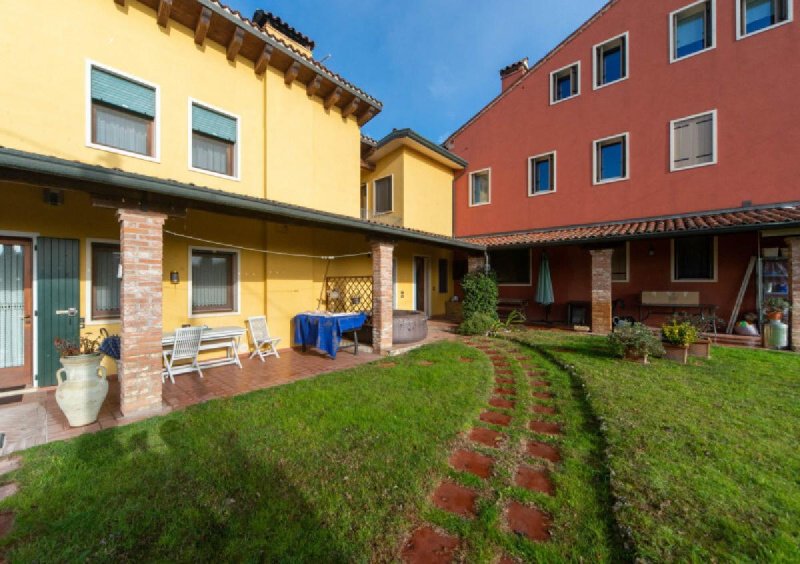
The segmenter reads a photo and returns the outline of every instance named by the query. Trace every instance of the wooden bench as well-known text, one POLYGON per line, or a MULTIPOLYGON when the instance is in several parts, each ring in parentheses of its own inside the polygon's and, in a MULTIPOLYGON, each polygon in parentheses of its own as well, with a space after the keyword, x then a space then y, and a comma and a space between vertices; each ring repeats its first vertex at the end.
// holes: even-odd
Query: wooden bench
MULTIPOLYGON (((673 314, 683 311, 696 311, 702 319, 712 319, 716 317, 717 305, 700 303, 699 291, 643 291, 641 295, 639 318, 643 324, 651 314, 673 314)), ((716 334, 716 323, 712 323, 715 336, 716 334)))
POLYGON ((523 298, 499 298, 497 308, 498 314, 505 313, 503 314, 508 315, 514 311, 519 311, 526 315, 526 311, 529 301, 523 298))

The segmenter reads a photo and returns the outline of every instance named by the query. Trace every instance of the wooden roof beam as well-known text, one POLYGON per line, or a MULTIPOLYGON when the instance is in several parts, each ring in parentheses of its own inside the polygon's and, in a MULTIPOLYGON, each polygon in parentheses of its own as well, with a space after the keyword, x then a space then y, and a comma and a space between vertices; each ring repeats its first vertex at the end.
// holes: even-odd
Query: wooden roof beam
POLYGON ((263 74, 266 70, 271 59, 273 51, 273 47, 269 44, 265 44, 262 52, 256 62, 254 68, 255 73, 259 75, 263 74))
POLYGON ((124 0, 114 0, 117 5, 124 7, 126 3, 126 1, 124 0))
POLYGON ((284 81, 286 85, 291 85, 297 77, 299 73, 301 66, 299 62, 295 61, 287 69, 284 74, 284 81))
POLYGON ((356 112, 359 107, 361 103, 360 99, 356 97, 342 110, 342 117, 347 118, 351 115, 356 112))
POLYGON ((314 79, 310 82, 307 85, 306 91, 308 96, 310 97, 316 94, 319 90, 322 84, 323 78, 321 75, 316 75, 314 79))
POLYGON ((195 28, 194 42, 198 45, 202 46, 205 40, 210 24, 212 12, 209 8, 203 6, 195 28))
POLYGON ((326 110, 330 110, 330 108, 337 104, 340 99, 342 95, 343 91, 341 87, 337 87, 324 99, 324 106, 326 110))
POLYGON ((158 24, 162 27, 167 27, 169 20, 173 0, 159 0, 159 3, 157 13, 157 20, 158 24))
POLYGON ((244 29, 237 27, 234 34, 231 39, 227 47, 227 51, 226 56, 229 61, 234 61, 240 50, 242 45, 245 33, 244 29))
POLYGON ((374 106, 369 106, 365 112, 361 114, 358 118, 358 125, 361 126, 373 118, 377 112, 377 110, 374 106))

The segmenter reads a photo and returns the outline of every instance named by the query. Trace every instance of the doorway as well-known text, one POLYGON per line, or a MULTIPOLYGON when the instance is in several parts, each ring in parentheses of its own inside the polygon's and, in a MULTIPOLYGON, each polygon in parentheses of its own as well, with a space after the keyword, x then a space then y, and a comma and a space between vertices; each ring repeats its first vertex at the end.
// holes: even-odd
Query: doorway
POLYGON ((32 239, 0 238, 0 390, 20 388, 33 385, 33 278, 32 239))
POLYGON ((427 257, 413 256, 413 263, 414 297, 414 309, 430 315, 429 263, 427 257))

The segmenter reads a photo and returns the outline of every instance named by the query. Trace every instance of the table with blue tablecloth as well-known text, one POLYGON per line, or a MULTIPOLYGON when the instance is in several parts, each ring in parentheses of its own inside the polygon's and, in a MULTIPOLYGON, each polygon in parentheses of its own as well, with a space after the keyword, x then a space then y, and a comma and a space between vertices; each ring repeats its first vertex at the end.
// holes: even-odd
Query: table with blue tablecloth
POLYGON ((329 354, 332 358, 336 357, 343 334, 353 332, 354 351, 358 355, 357 331, 362 328, 366 320, 366 314, 362 313, 331 314, 323 312, 306 312, 297 315, 295 319, 294 340, 296 344, 302 345, 304 350, 309 346, 315 347, 329 354))

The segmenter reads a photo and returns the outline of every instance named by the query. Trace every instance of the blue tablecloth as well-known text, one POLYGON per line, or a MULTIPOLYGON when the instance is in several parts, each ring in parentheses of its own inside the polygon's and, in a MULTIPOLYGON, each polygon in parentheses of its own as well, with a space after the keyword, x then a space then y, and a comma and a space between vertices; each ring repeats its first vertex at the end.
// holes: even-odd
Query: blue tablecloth
POLYGON ((342 315, 333 315, 304 313, 295 316, 295 323, 294 340, 296 344, 315 347, 328 353, 332 358, 336 357, 340 341, 343 333, 360 329, 366 321, 366 314, 358 313, 342 315))

